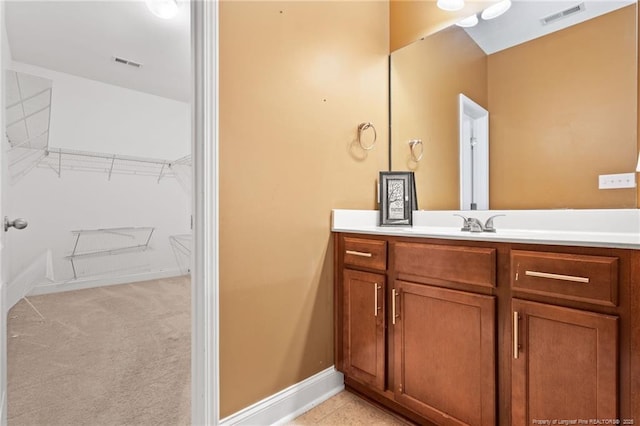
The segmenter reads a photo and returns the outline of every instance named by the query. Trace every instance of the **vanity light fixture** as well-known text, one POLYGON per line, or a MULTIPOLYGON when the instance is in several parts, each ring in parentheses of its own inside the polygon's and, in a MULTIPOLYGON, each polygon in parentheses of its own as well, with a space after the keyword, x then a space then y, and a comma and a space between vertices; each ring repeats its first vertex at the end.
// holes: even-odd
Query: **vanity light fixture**
POLYGON ((147 6, 150 11, 155 15, 163 19, 170 19, 176 16, 178 11, 178 7, 177 0, 145 0, 147 6))
POLYGON ((489 7, 482 11, 481 16, 482 20, 488 20, 496 18, 501 15, 505 13, 511 6, 511 0, 503 0, 489 7))
POLYGON ((464 0, 437 0, 437 4, 438 8, 439 8, 446 11, 456 11, 461 10, 464 6, 464 0))
POLYGON ((479 20, 476 14, 474 14, 457 22, 456 25, 465 28, 473 27, 478 24, 479 20))

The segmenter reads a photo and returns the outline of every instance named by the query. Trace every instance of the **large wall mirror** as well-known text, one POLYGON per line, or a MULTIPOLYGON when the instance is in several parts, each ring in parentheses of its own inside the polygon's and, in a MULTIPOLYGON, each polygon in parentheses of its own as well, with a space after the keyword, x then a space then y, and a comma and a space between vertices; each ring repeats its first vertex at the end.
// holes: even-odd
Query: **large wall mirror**
POLYGON ((391 126, 391 170, 410 170, 415 171, 419 209, 456 210, 461 207, 461 137, 476 137, 464 130, 464 116, 460 94, 488 112, 488 205, 482 209, 636 208, 636 188, 605 190, 598 189, 599 175, 633 172, 637 158, 638 98, 637 49, 637 5, 635 1, 562 2, 558 1, 515 1, 504 15, 469 28, 454 25, 393 52, 391 56, 390 94, 391 126))

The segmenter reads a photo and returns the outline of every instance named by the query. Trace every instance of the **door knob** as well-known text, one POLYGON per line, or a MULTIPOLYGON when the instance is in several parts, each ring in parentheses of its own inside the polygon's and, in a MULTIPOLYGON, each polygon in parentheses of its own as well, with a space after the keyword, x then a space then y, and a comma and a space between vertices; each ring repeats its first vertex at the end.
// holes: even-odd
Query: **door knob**
POLYGON ((28 224, 26 220, 21 218, 18 218, 12 221, 9 220, 7 216, 5 216, 4 219, 4 227, 5 233, 11 227, 13 227, 20 230, 26 228, 28 224))

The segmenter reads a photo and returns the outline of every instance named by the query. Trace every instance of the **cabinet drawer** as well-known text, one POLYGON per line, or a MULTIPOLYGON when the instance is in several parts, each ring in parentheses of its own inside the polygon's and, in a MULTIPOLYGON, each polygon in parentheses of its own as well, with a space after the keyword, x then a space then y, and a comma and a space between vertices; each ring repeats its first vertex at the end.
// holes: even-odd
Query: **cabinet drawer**
POLYGON ((395 243, 394 248, 394 266, 396 272, 425 277, 433 280, 477 285, 485 287, 496 287, 496 250, 492 248, 484 248, 408 243, 395 243))
POLYGON ((513 289, 528 293, 556 297, 567 300, 578 301, 608 306, 616 306, 618 302, 618 257, 613 257, 513 250, 510 255, 511 261, 511 284, 513 289))
POLYGON ((344 237, 344 264, 354 266, 368 268, 383 271, 386 269, 387 245, 386 241, 380 240, 367 239, 344 237))

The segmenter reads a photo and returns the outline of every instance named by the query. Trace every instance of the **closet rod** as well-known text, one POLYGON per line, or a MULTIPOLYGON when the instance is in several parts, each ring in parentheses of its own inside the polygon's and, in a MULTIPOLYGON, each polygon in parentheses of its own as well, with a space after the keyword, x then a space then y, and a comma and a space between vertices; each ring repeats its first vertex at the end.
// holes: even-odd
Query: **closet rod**
POLYGON ((171 165, 174 163, 166 160, 150 158, 120 155, 116 154, 105 154, 94 152, 90 152, 67 149, 55 148, 50 148, 45 151, 45 155, 51 154, 79 156, 109 160, 126 161, 146 163, 160 165, 171 165))

